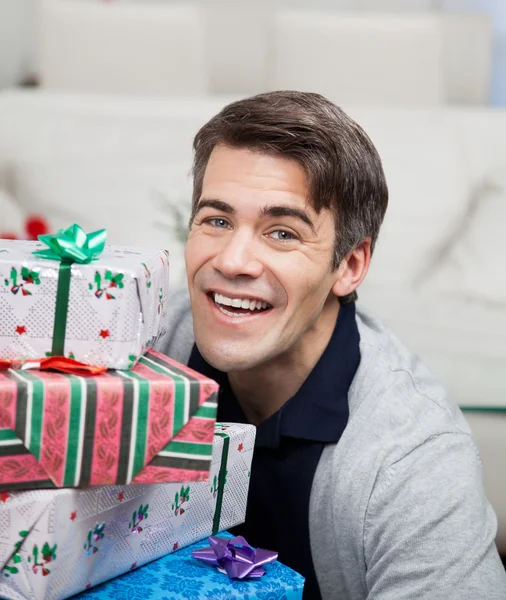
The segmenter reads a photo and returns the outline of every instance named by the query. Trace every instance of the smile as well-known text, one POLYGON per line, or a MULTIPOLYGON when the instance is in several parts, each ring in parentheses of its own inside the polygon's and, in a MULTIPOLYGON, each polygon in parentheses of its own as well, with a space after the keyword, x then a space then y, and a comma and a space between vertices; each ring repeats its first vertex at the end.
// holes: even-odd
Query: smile
POLYGON ((266 302, 259 299, 241 298, 233 298, 214 292, 210 294, 210 295, 219 311, 227 316, 239 318, 251 315, 257 313, 261 313, 269 310, 273 307, 266 302))

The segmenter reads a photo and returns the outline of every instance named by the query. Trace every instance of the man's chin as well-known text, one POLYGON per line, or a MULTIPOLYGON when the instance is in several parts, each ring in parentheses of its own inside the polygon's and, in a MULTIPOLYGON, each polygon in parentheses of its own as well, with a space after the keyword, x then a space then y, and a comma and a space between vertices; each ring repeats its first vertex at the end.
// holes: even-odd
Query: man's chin
POLYGON ((251 353, 246 350, 241 351, 229 349, 225 350, 221 350, 214 348, 210 348, 205 344, 199 344, 197 341, 197 346, 204 359, 214 368, 225 373, 244 371, 248 370, 257 366, 258 362, 253 360, 251 353))

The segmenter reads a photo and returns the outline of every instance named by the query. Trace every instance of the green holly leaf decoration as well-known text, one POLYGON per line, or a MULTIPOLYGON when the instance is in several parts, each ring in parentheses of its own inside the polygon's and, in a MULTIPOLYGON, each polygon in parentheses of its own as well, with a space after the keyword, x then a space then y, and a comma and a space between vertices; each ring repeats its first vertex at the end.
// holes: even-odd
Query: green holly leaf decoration
POLYGON ((30 270, 27 266, 23 266, 21 270, 21 276, 24 282, 29 284, 34 283, 32 284, 40 285, 40 281, 39 274, 38 270, 30 270))
POLYGON ((19 573, 19 569, 17 567, 9 565, 6 565, 4 568, 4 575, 5 577, 9 577, 10 573, 12 575, 19 573))
POLYGON ((98 539, 103 539, 104 535, 105 523, 104 521, 101 525, 96 524, 94 532, 98 539))
POLYGON ((188 501, 189 499, 189 494, 190 488, 188 485, 186 488, 182 487, 181 490, 181 497, 183 501, 188 501))
POLYGON ((45 562, 49 562, 56 559, 56 550, 57 546, 56 544, 52 547, 51 548, 47 542, 45 542, 42 548, 42 556, 45 562))
POLYGON ((88 532, 87 537, 87 544, 85 541, 85 544, 83 546, 84 549, 89 549, 91 546, 91 542, 92 532, 91 528, 88 532))

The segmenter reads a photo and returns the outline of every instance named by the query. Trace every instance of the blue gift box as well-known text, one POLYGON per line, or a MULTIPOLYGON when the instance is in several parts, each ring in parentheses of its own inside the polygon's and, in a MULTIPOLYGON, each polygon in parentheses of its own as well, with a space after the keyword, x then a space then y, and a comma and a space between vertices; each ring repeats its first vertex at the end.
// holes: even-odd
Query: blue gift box
MULTIPOLYGON (((236 599, 247 600, 301 600, 304 582, 302 576, 278 561, 265 565, 266 574, 257 580, 230 580, 228 576, 194 558, 191 551, 210 545, 207 539, 161 558, 146 565, 74 597, 84 600, 228 600, 236 599)), ((219 537, 233 537, 227 533, 220 533, 219 537)))

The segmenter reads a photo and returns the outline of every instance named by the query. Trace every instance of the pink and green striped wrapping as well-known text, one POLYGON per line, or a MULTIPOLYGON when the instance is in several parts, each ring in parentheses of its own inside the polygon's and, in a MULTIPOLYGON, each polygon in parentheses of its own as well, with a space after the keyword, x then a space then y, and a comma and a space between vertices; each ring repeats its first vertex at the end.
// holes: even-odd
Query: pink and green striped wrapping
POLYGON ((82 377, 50 372, 12 370, 0 372, 0 490, 66 487, 84 487, 115 484, 203 481, 208 479, 217 406, 218 383, 155 351, 149 351, 131 371, 108 371, 95 377, 82 377))

